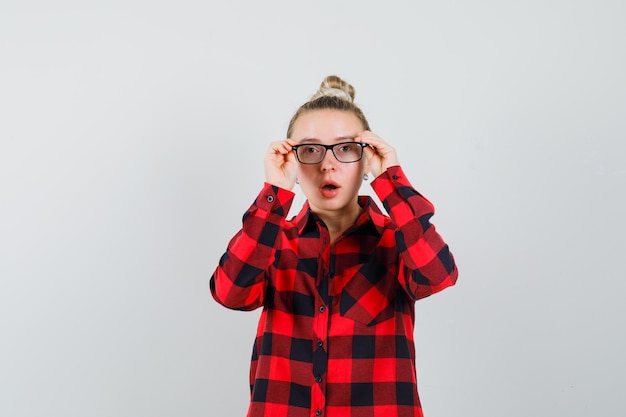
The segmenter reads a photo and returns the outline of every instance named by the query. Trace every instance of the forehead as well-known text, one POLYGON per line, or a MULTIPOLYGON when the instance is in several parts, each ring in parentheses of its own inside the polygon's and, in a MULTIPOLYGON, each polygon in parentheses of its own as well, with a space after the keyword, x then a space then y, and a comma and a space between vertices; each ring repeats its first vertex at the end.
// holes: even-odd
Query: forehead
POLYGON ((354 113, 348 111, 334 110, 313 110, 300 115, 294 124, 291 137, 296 141, 306 143, 312 142, 323 143, 333 143, 352 140, 357 135, 364 130, 362 123, 354 113))

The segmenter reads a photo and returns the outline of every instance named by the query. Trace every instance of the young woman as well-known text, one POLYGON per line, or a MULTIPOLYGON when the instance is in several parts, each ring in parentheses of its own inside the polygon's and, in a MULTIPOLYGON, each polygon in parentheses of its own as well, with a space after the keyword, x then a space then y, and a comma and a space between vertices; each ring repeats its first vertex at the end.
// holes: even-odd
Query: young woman
POLYGON ((457 278, 455 262, 445 243, 430 222, 434 207, 413 188, 400 167, 395 149, 369 130, 368 122, 354 102, 354 88, 338 77, 328 76, 317 93, 295 113, 289 125, 287 139, 271 143, 265 157, 265 185, 244 216, 242 229, 231 240, 211 279, 210 286, 213 297, 226 307, 243 311, 263 307, 253 348, 250 378, 251 398, 248 417, 327 417, 423 416, 417 391, 414 340, 414 302, 454 284, 457 278), (369 171, 375 177, 371 185, 388 213, 384 215, 370 197, 358 195, 360 186, 369 171), (294 219, 286 220, 294 195, 292 190, 297 182, 308 200, 294 219))

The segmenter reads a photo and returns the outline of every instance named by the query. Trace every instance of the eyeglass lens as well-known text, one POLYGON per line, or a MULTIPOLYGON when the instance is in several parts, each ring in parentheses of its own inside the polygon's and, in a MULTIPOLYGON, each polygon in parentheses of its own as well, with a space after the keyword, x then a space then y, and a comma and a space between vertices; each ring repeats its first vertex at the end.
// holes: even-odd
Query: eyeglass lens
POLYGON ((331 147, 317 144, 303 145, 299 146, 296 151, 299 161, 306 164, 314 164, 322 161, 328 148, 331 148, 334 155, 339 162, 349 163, 358 161, 362 156, 363 149, 360 143, 352 142, 348 142, 346 143, 340 143, 331 147))

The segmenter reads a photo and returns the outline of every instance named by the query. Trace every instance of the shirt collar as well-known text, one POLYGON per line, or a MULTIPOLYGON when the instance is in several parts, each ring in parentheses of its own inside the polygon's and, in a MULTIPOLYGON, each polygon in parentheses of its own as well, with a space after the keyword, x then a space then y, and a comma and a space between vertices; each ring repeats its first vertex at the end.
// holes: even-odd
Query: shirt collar
MULTIPOLYGON (((359 205, 366 208, 357 219, 355 223, 355 227, 359 228, 371 222, 378 233, 382 236, 387 218, 380 210, 372 198, 368 196, 359 196, 358 199, 359 205)), ((301 235, 309 231, 317 230, 317 226, 316 223, 321 219, 312 212, 311 211, 307 200, 304 204, 301 210, 296 216, 293 221, 296 225, 299 233, 301 235)))

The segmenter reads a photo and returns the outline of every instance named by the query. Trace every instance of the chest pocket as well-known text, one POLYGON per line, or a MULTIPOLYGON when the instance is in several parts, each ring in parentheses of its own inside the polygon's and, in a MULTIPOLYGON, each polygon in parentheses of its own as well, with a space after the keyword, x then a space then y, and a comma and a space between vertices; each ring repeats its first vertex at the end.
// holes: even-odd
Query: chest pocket
POLYGON ((394 316, 396 299, 398 295, 397 264, 387 264, 373 261, 350 268, 344 272, 343 277, 345 283, 340 295, 340 315, 346 317, 368 326, 373 326, 394 316))

